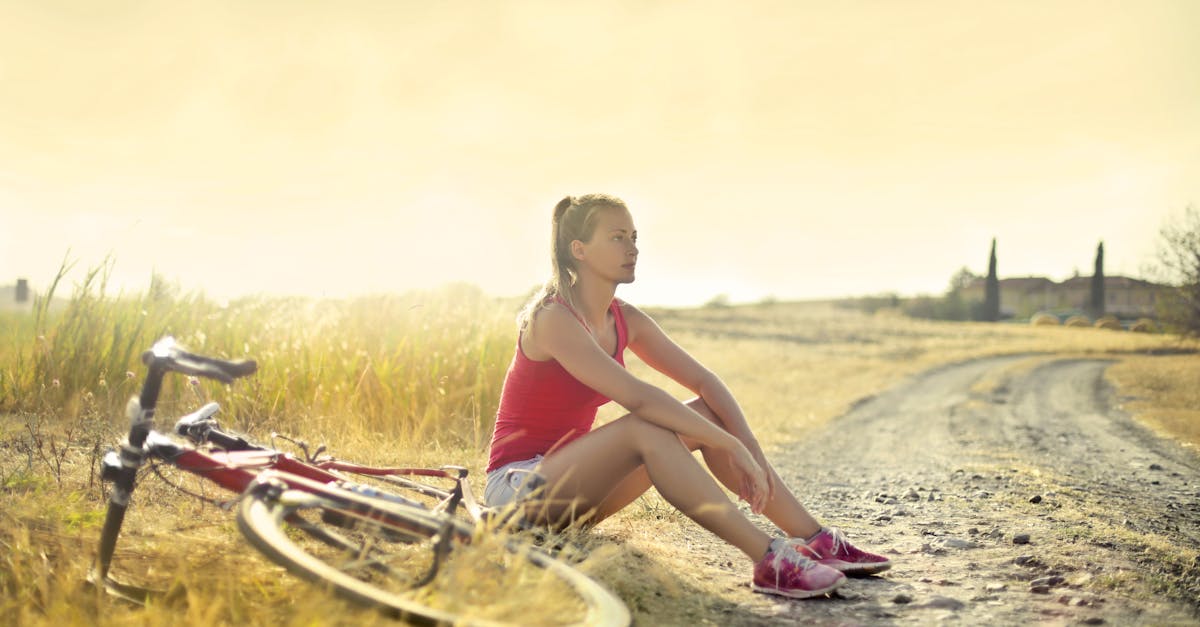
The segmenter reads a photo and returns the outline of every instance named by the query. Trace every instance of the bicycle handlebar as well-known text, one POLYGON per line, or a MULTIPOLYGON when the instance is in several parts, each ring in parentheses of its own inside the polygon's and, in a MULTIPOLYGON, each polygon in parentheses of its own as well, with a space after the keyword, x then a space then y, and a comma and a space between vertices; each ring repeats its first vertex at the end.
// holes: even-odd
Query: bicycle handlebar
POLYGON ((238 378, 250 375, 257 371, 257 363, 253 360, 224 360, 190 353, 178 347, 173 338, 168 336, 155 343, 153 347, 142 354, 142 362, 148 366, 159 364, 166 370, 217 380, 227 384, 238 378))

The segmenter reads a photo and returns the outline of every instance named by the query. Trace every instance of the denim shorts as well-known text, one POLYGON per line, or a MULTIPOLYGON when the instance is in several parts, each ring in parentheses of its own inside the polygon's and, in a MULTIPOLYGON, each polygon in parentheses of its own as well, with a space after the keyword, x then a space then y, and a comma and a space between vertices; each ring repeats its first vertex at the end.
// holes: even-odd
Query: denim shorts
POLYGON ((544 458, 541 454, 532 458, 508 463, 488 473, 484 494, 484 502, 490 507, 501 507, 526 498, 535 490, 543 485, 546 480, 534 470, 544 458))

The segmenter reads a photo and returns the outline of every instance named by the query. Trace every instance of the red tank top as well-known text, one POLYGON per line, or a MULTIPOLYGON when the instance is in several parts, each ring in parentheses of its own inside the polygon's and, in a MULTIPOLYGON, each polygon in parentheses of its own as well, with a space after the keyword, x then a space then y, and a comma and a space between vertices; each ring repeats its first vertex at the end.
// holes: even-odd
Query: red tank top
MULTIPOLYGON (((490 451, 488 472, 511 462, 525 460, 560 447, 590 430, 599 407, 610 400, 576 379, 555 360, 535 361, 525 356, 518 339, 515 354, 507 372, 501 395, 490 451)), ((624 367, 623 352, 627 344, 627 327, 618 301, 614 299, 609 308, 613 315, 617 334, 616 352, 611 356, 624 367)))

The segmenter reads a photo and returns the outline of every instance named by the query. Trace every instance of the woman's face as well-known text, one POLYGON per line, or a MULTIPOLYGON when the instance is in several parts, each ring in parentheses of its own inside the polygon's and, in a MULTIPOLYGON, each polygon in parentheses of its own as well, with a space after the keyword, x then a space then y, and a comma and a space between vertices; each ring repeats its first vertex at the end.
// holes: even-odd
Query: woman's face
POLYGON ((631 214, 626 210, 618 208, 607 208, 599 211, 595 217, 595 227, 589 242, 576 241, 572 243, 572 251, 577 260, 580 270, 617 283, 630 283, 634 281, 638 250, 636 245, 637 235, 631 214))

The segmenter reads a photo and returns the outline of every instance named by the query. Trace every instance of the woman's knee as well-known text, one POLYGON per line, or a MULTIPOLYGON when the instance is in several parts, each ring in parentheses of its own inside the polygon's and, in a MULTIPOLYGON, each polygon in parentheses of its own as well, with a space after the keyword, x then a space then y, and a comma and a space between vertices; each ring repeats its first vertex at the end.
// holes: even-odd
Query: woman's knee
MULTIPOLYGON (((702 398, 697 397, 684 404, 694 411, 711 422, 724 429, 724 426, 713 411, 709 407, 702 398)), ((691 438, 685 436, 681 436, 682 443, 690 450, 695 451, 705 448, 701 443, 691 438)))
POLYGON ((711 422, 721 425, 722 424, 715 413, 700 396, 686 402, 685 405, 711 422))
POLYGON ((629 421, 628 426, 633 446, 643 453, 648 451, 659 450, 664 446, 682 445, 679 434, 636 415, 629 415, 623 419, 629 421))

